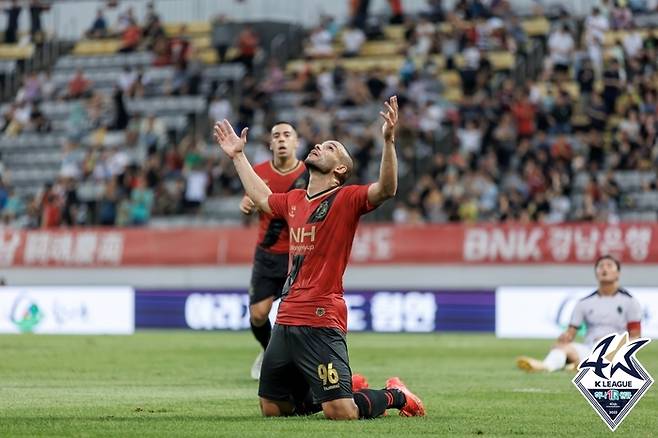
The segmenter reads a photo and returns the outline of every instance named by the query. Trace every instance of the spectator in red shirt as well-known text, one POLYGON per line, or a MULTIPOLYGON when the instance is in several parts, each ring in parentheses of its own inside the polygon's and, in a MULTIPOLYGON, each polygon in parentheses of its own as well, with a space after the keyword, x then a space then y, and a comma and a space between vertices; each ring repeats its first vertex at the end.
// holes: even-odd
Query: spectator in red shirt
POLYGON ((69 81, 68 86, 68 98, 79 98, 85 96, 89 90, 92 82, 85 78, 82 69, 78 69, 75 74, 73 78, 69 81))
POLYGON ((131 52, 135 51, 138 47, 141 37, 141 30, 134 20, 132 20, 129 26, 123 31, 122 36, 122 45, 119 51, 124 53, 131 52))
POLYGON ((240 33, 238 37, 237 46, 238 46, 239 54, 238 61, 243 63, 250 72, 253 68, 253 58, 254 58, 259 46, 259 38, 251 26, 246 25, 240 33))
POLYGON ((50 192, 46 197, 43 205, 43 209, 41 225, 42 228, 51 228, 58 227, 61 222, 61 215, 60 206, 56 195, 50 192))
POLYGON ((517 128, 517 132, 520 138, 529 138, 535 133, 535 116, 536 110, 534 105, 529 100, 526 92, 522 91, 517 94, 517 98, 512 105, 511 109, 516 121, 517 128))
POLYGON ((170 44, 171 63, 177 65, 181 65, 185 68, 190 56, 192 47, 186 35, 187 31, 187 27, 182 24, 177 35, 171 39, 170 44))

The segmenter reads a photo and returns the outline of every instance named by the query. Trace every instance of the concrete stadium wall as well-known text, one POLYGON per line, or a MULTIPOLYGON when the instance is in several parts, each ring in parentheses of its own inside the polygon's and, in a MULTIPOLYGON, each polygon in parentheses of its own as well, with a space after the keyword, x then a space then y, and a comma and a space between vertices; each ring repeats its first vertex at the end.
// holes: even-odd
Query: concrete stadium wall
MULTIPOLYGON (((409 265, 354 267, 348 269, 345 276, 345 288, 494 288, 500 286, 591 286, 595 284, 593 268, 587 265, 529 265, 521 266, 409 265)), ((126 285, 138 287, 193 288, 243 288, 250 282, 250 266, 219 267, 198 267, 98 268, 77 269, 67 268, 46 269, 34 268, 16 268, 0 270, 0 277, 4 277, 8 285, 126 285)), ((622 270, 622 284, 626 286, 658 286, 658 265, 625 265, 622 270)))

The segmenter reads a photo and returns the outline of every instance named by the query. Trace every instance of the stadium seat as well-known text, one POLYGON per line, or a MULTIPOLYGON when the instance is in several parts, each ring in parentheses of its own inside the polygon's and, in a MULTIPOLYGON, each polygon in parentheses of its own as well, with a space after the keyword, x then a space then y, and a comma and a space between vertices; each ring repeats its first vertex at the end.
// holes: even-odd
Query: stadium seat
POLYGON ((164 24, 165 33, 169 36, 179 35, 178 34, 182 25, 186 25, 186 31, 185 35, 190 36, 194 36, 208 34, 212 31, 212 24, 208 21, 194 21, 196 22, 181 23, 173 22, 164 24))
POLYGON ((443 71, 439 74, 439 78, 443 85, 447 87, 456 87, 461 85, 461 78, 458 72, 453 70, 449 71, 443 71))
POLYGON ((106 39, 102 40, 82 40, 77 43, 72 52, 75 55, 99 55, 116 53, 121 47, 121 41, 118 39, 106 39))
MULTIPOLYGON (((618 41, 622 41, 626 35, 631 33, 631 31, 625 30, 614 30, 605 32, 604 37, 603 43, 604 47, 609 47, 614 45, 618 41)), ((649 35, 650 31, 649 29, 638 29, 639 34, 641 35, 643 39, 649 35)))
POLYGON ((390 25, 385 27, 383 31, 386 38, 390 40, 397 41, 404 41, 404 34, 405 30, 403 25, 390 25))
POLYGON ((207 49, 208 48, 212 48, 211 39, 212 38, 209 35, 203 36, 192 38, 191 41, 192 47, 193 47, 197 50, 207 49))
POLYGON ((0 44, 0 59, 17 60, 23 60, 31 58, 34 54, 35 48, 34 44, 23 45, 15 44, 0 44))
MULTIPOLYGON (((484 52, 486 53, 482 56, 486 56, 491 63, 494 70, 513 70, 515 63, 515 57, 512 53, 504 51, 493 51, 491 52, 484 52)), ((462 55, 457 55, 455 58, 456 65, 461 68, 464 64, 464 59, 462 55)))
POLYGON ((537 17, 529 19, 523 20, 521 24, 523 29, 529 37, 539 37, 548 35, 550 31, 550 22, 544 17, 537 17))
POLYGON ((399 43, 388 41, 370 41, 363 44, 358 55, 363 56, 382 56, 395 55, 400 54, 403 48, 399 43))

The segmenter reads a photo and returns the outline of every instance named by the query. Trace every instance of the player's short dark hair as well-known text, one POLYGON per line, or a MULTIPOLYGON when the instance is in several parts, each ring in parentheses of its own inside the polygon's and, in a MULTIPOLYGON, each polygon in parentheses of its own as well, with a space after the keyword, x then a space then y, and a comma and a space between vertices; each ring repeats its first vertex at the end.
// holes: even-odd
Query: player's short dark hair
POLYGON ((354 163, 354 159, 351 153, 347 147, 341 143, 346 154, 348 159, 346 160, 341 160, 342 164, 346 166, 347 170, 344 174, 341 174, 338 178, 341 185, 345 183, 351 176, 353 171, 354 163))
POLYGON ((296 134, 297 132, 297 130, 294 124, 290 122, 281 120, 279 120, 272 124, 271 130, 272 129, 276 126, 283 124, 286 124, 292 127, 293 131, 295 131, 296 134))
POLYGON ((596 269, 601 261, 606 260, 610 260, 614 262, 617 267, 618 271, 621 271, 621 264, 619 260, 614 256, 610 254, 606 254, 602 255, 598 258, 597 259, 594 266, 595 268, 596 269))

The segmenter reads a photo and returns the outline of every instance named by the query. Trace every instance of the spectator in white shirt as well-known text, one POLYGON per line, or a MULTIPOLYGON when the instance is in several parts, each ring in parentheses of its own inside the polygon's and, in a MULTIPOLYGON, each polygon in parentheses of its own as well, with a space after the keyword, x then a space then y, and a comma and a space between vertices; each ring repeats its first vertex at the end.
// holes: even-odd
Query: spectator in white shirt
POLYGON ((358 55, 361 48, 366 39, 365 33, 360 29, 350 24, 342 33, 342 37, 344 48, 343 56, 348 57, 352 57, 358 55))
POLYGON ((603 63, 603 45, 605 32, 609 29, 609 20, 597 7, 593 7, 591 16, 588 16, 585 22, 585 41, 587 45, 588 54, 592 62, 593 68, 597 77, 600 78, 602 73, 603 63))
POLYGON ((548 45, 550 53, 548 60, 549 62, 548 69, 550 71, 554 71, 563 75, 567 73, 572 62, 572 57, 575 46, 573 36, 569 33, 569 29, 567 25, 562 25, 549 36, 548 45))
POLYGON ((637 29, 633 29, 632 31, 624 35, 622 43, 626 55, 629 59, 637 57, 641 52, 643 45, 643 40, 640 34, 637 29))
POLYGON ((309 43, 306 49, 306 55, 317 58, 324 57, 329 57, 333 55, 332 38, 330 32, 321 26, 314 28, 310 36, 309 43))

